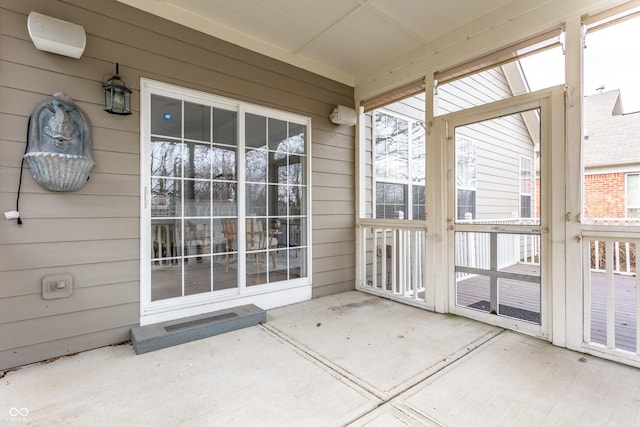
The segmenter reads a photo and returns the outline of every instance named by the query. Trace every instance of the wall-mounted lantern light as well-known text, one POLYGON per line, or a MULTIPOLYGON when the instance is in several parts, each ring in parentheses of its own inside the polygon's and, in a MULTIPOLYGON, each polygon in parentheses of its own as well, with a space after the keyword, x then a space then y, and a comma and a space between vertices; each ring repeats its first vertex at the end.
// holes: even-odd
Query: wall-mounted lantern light
POLYGON ((119 76, 119 64, 116 62, 116 74, 103 84, 105 100, 104 110, 112 114, 127 115, 132 114, 130 101, 132 90, 128 88, 123 80, 119 76))

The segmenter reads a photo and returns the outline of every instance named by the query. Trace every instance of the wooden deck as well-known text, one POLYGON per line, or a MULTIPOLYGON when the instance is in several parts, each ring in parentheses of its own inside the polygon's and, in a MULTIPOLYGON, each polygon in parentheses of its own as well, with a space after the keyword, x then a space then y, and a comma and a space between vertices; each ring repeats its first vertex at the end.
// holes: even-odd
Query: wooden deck
MULTIPOLYGON (((541 303, 540 288, 538 284, 512 280, 499 279, 498 286, 498 293, 499 315, 515 318, 539 324, 541 303)), ((614 275, 615 291, 615 340, 617 348, 636 352, 636 294, 635 277, 624 275, 614 275)), ((591 342, 606 345, 606 300, 605 277, 604 273, 598 272, 591 272, 592 285, 591 298, 591 342)), ((459 280, 457 284, 456 305, 489 312, 489 276, 471 276, 459 280)), ((505 271, 535 275, 539 275, 539 267, 534 265, 519 264, 503 269, 505 271)))

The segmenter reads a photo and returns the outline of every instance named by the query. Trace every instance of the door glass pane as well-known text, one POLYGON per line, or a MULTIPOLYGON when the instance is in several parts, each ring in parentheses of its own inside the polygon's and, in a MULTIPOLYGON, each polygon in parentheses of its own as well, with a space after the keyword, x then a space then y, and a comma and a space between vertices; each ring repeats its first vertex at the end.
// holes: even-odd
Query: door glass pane
POLYGON ((177 140, 153 137, 151 144, 151 176, 176 177, 180 177, 182 173, 183 144, 177 140))
POLYGON ((288 152, 291 153, 306 154, 306 127, 302 125, 295 123, 289 123, 289 135, 286 146, 288 152))
POLYGON ((182 189, 180 180, 159 178, 152 178, 151 183, 151 217, 171 217, 182 216, 182 189))
POLYGON ((531 181, 536 183, 526 186, 533 199, 539 200, 540 176, 540 117, 539 108, 456 127, 455 132, 456 221, 477 224, 515 224, 540 225, 540 213, 520 210, 521 200, 521 156, 534 159, 531 181))
POLYGON ((218 108, 213 108, 213 142, 218 144, 237 145, 236 131, 237 125, 237 118, 236 120, 237 113, 234 111, 230 111, 218 108))
POLYGON ((267 152, 263 149, 258 150, 252 149, 247 149, 245 155, 245 174, 247 182, 267 182, 267 152))
POLYGON ((156 135, 160 135, 170 137, 182 138, 182 101, 177 99, 151 94, 151 134, 156 135))
POLYGON ((211 107, 188 102, 184 102, 185 129, 185 138, 194 140, 211 142, 210 136, 211 132, 210 123, 211 125, 211 107))
POLYGON ((233 147, 216 146, 214 145, 211 150, 212 177, 216 180, 222 180, 233 181, 237 180, 236 173, 236 149, 233 147))
POLYGON ((187 217, 205 217, 211 215, 211 181, 199 180, 184 180, 184 215, 187 217))
POLYGON ((184 163, 184 177, 187 178, 211 179, 211 145, 188 142, 184 144, 184 151, 183 155, 184 163))

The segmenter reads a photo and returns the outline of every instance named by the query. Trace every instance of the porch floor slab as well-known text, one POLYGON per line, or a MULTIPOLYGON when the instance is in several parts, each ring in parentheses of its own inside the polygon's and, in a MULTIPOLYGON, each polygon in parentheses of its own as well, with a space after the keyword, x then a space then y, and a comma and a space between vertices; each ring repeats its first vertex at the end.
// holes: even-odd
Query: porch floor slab
POLYGON ((102 348, 43 363, 34 364, 0 374, 0 425, 133 425, 140 426, 187 425, 255 425, 294 426, 337 425, 401 426, 412 425, 640 425, 640 370, 551 346, 547 342, 459 317, 435 314, 363 293, 347 292, 269 311, 267 323, 136 356, 130 344, 102 348))

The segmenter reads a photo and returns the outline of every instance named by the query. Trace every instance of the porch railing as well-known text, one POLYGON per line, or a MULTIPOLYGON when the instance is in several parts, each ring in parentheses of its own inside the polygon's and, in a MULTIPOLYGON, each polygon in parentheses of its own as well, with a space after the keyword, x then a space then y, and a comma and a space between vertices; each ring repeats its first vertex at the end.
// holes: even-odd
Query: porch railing
POLYGON ((584 231, 582 237, 584 260, 583 280, 584 284, 584 341, 598 351, 614 354, 640 362, 640 349, 637 344, 640 336, 640 323, 637 318, 640 311, 640 278, 635 269, 637 254, 635 249, 640 243, 640 238, 628 237, 622 232, 610 232, 584 231))
POLYGON ((426 303, 425 287, 426 245, 426 227, 423 221, 393 220, 360 220, 358 227, 358 234, 360 253, 359 260, 359 289, 422 306, 426 303))
MULTIPOLYGON (((611 262, 614 267, 614 273, 619 274, 635 274, 636 269, 635 262, 636 257, 635 254, 636 246, 628 241, 615 241, 613 248, 613 258, 611 262)), ((590 257, 590 270, 603 272, 606 271, 605 248, 605 241, 596 240, 591 240, 589 251, 590 257)), ((640 226, 640 218, 585 218, 583 224, 587 226, 614 226, 618 227, 635 226, 640 226)))
MULTIPOLYGON (((500 269, 518 263, 528 263, 535 264, 539 263, 540 247, 540 236, 533 234, 499 233, 497 240, 497 268, 500 269)), ((463 232, 455 233, 455 265, 462 266, 488 269, 490 262, 489 257, 490 251, 490 232, 463 232)), ((537 225, 535 219, 505 218, 503 219, 471 220, 463 220, 456 223, 463 225, 537 225)), ((468 273, 456 272, 456 278, 460 279, 468 276, 468 273)))

